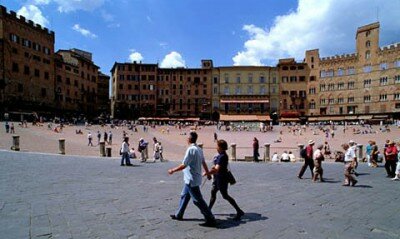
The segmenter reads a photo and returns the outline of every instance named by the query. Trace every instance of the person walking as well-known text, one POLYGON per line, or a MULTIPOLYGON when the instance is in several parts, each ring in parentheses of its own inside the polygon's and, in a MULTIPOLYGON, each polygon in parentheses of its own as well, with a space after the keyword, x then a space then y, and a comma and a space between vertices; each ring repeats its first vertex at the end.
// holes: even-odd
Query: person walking
POLYGON ((313 172, 314 174, 312 181, 315 182, 318 180, 319 177, 320 182, 324 182, 323 178, 323 174, 322 161, 324 160, 324 156, 322 152, 322 150, 324 146, 322 144, 320 145, 319 145, 313 154, 314 164, 313 172))
POLYGON ((15 128, 14 123, 11 123, 10 129, 10 133, 13 134, 15 134, 15 128))
POLYGON ((228 201, 236 210, 236 215, 233 220, 240 220, 244 213, 233 198, 228 194, 228 177, 229 159, 226 151, 228 148, 228 143, 224 140, 217 140, 217 149, 218 155, 215 156, 213 161, 214 165, 211 169, 208 174, 205 173, 204 175, 213 175, 213 181, 210 200, 209 205, 209 209, 211 210, 216 200, 218 190, 224 199, 228 201))
POLYGON ((258 160, 259 154, 259 142, 257 138, 255 137, 254 136, 253 143, 253 161, 255 162, 259 162, 259 158, 258 160))
POLYGON ((395 176, 396 167, 398 150, 393 141, 389 141, 384 153, 385 155, 385 168, 387 173, 387 177, 394 178, 395 176))
POLYGON ((304 163, 300 170, 300 171, 297 177, 300 179, 302 179, 302 177, 307 167, 309 167, 311 172, 311 176, 312 180, 314 177, 313 168, 314 168, 313 155, 313 147, 315 143, 315 141, 313 140, 309 140, 308 143, 308 147, 307 145, 305 149, 305 154, 304 163))
POLYGON ((374 168, 378 167, 377 161, 378 161, 379 152, 378 150, 378 146, 377 146, 375 141, 371 141, 371 146, 372 146, 370 158, 371 162, 371 167, 375 167, 374 168))
POLYGON ((106 131, 104 131, 103 140, 104 138, 104 143, 107 143, 108 139, 108 135, 106 131))
POLYGON ((331 158, 331 151, 330 146, 326 140, 323 146, 323 155, 324 157, 328 157, 331 158))
POLYGON ((155 163, 157 159, 158 161, 160 158, 159 146, 159 142, 157 141, 156 137, 153 137, 153 159, 155 163))
POLYGON ((138 150, 141 154, 141 162, 146 162, 148 157, 147 156, 147 152, 146 152, 148 149, 148 142, 147 142, 142 138, 140 138, 138 148, 138 150))
POLYGON ((6 133, 9 133, 10 126, 7 120, 5 123, 5 127, 6 133))
POLYGON ((199 225, 209 227, 215 227, 217 223, 214 216, 204 200, 200 190, 200 186, 202 181, 202 165, 206 174, 209 174, 209 171, 204 159, 203 151, 196 143, 198 136, 196 132, 189 132, 188 142, 189 146, 186 151, 184 158, 181 164, 174 168, 169 169, 168 172, 171 175, 179 171, 183 171, 184 186, 182 191, 180 200, 179 207, 175 214, 170 215, 171 219, 176 220, 182 220, 184 215, 185 210, 191 198, 193 202, 199 209, 203 215, 205 219, 205 223, 199 225))
POLYGON ((88 132, 87 139, 88 137, 88 146, 91 145, 89 146, 93 146, 92 140, 92 136, 91 132, 88 132))
POLYGON ((345 165, 344 171, 345 181, 343 185, 344 186, 354 186, 356 185, 358 181, 356 180, 352 174, 355 166, 355 162, 357 161, 357 158, 354 152, 349 145, 350 144, 343 144, 342 146, 345 151, 344 161, 345 165))
POLYGON ((129 138, 127 137, 125 137, 121 146, 121 162, 120 166, 125 166, 126 163, 126 166, 133 166, 130 161, 129 151, 130 153, 129 144, 129 138))
POLYGON ((98 140, 97 145, 99 145, 100 144, 101 134, 99 130, 97 133, 97 138, 98 140))
POLYGON ((365 150, 366 155, 366 159, 369 167, 371 167, 372 166, 371 159, 372 150, 373 146, 372 147, 372 142, 373 141, 369 140, 367 145, 366 146, 366 152, 365 150))

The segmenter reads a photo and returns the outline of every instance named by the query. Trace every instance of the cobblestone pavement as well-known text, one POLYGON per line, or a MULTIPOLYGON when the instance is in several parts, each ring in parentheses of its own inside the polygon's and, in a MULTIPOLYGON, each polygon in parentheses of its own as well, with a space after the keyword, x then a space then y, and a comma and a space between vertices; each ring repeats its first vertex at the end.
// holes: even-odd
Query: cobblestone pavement
MULTIPOLYGON (((369 168, 363 163, 359 168, 359 184, 355 187, 341 187, 343 176, 343 164, 324 163, 326 183, 311 183, 310 172, 306 172, 304 180, 295 178, 301 163, 274 164, 252 163, 232 163, 231 167, 237 179, 238 183, 230 188, 230 193, 246 213, 242 220, 238 222, 232 220, 234 209, 219 195, 213 211, 219 223, 218 228, 203 228, 198 225, 202 220, 202 216, 196 207, 190 202, 183 221, 172 221, 169 216, 177 209, 182 183, 182 176, 180 172, 171 176, 167 175, 167 169, 177 165, 177 162, 157 163, 144 163, 134 162, 135 167, 120 167, 118 159, 87 157, 50 155, 31 153, 0 151, 0 238, 253 238, 400 238, 399 216, 400 184, 387 179, 383 168, 369 168)), ((207 182, 202 189, 204 197, 208 202, 211 183, 207 182)))

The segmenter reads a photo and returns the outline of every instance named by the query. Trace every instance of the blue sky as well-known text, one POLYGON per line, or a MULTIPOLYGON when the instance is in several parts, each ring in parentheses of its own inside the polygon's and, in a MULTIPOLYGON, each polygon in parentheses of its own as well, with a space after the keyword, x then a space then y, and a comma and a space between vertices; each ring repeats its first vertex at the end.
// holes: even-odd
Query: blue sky
POLYGON ((134 60, 150 63, 158 63, 163 67, 200 67, 200 59, 212 59, 215 66, 246 65, 275 65, 279 58, 292 57, 302 61, 305 50, 319 48, 321 57, 355 52, 355 34, 357 27, 380 20, 381 26, 380 45, 386 45, 400 41, 400 19, 398 15, 400 7, 400 0, 283 0, 137 0, 0 0, 0 4, 56 32, 56 49, 79 48, 93 53, 93 61, 101 67, 102 72, 108 74, 114 62, 128 62, 134 60))

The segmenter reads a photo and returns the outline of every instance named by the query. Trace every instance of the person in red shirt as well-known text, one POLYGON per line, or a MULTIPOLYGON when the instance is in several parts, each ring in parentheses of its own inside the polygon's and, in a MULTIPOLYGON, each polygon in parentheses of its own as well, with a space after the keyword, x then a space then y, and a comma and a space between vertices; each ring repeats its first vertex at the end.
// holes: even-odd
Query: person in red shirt
POLYGON ((306 155, 307 155, 304 160, 304 163, 297 177, 301 180, 304 173, 307 168, 307 165, 310 169, 311 173, 311 177, 313 180, 314 176, 313 169, 314 168, 313 155, 313 147, 315 143, 314 140, 309 140, 308 145, 306 148, 306 155))
POLYGON ((395 173, 397 160, 397 156, 398 150, 393 141, 388 142, 388 146, 385 150, 384 155, 385 153, 385 168, 387 173, 387 177, 393 178, 395 177, 395 173))

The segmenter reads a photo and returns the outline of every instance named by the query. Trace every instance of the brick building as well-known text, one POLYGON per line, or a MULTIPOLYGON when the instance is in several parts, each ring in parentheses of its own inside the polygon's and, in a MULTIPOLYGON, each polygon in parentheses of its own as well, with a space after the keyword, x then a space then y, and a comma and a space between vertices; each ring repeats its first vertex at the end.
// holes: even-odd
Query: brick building
POLYGON ((175 68, 159 68, 157 64, 146 64, 134 62, 132 63, 115 63, 111 70, 112 82, 111 110, 114 118, 136 118, 140 116, 196 117, 209 117, 211 114, 211 68, 175 68))
POLYGON ((311 80, 308 86, 309 115, 313 118, 316 116, 323 116, 315 119, 323 119, 328 120, 332 119, 341 120, 346 119, 350 120, 361 119, 367 120, 375 118, 386 118, 390 117, 399 118, 400 114, 400 43, 379 47, 379 23, 374 23, 365 26, 359 27, 356 34, 356 52, 354 53, 320 58, 318 49, 307 51, 305 62, 311 67, 309 76, 316 80, 311 80))
POLYGON ((99 69, 100 68, 93 63, 91 53, 76 49, 69 50, 59 50, 56 54, 56 97, 57 109, 58 109, 65 113, 70 112, 70 113, 83 112, 88 115, 97 115, 97 94, 99 69))
POLYGON ((54 47, 55 33, 29 20, 28 22, 23 16, 17 17, 16 13, 12 11, 9 14, 4 6, 0 6, 0 101, 1 109, 5 111, 16 111, 18 110, 44 112, 55 108, 54 99, 55 95, 54 88, 54 47))
MULTIPOLYGON (((13 11, 8 12, 4 6, 0 6, 0 112, 36 112, 40 115, 45 114, 50 116, 54 114, 61 116, 81 114, 92 117, 96 116, 103 112, 107 112, 108 92, 108 86, 99 80, 99 67, 94 64, 91 53, 76 49, 54 51, 55 33, 17 14, 13 11), (103 89, 98 93, 98 87, 103 89)), ((108 81, 102 76, 103 82, 108 81)))
POLYGON ((110 115, 110 95, 109 97, 110 91, 109 93, 110 87, 110 76, 106 75, 99 71, 98 77, 97 88, 97 110, 98 114, 109 115, 110 115))

